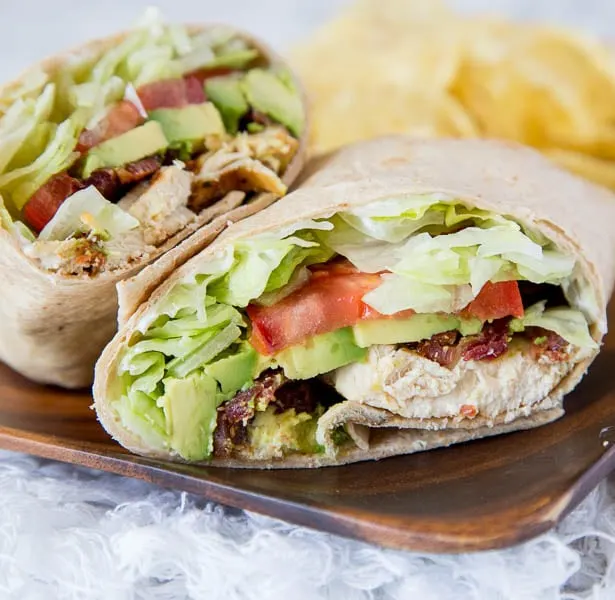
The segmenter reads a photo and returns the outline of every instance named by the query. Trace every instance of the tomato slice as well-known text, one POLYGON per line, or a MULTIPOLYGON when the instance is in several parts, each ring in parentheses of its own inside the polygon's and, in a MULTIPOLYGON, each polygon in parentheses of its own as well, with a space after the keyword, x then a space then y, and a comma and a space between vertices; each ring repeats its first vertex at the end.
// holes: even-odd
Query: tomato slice
POLYGON ((328 266, 323 264, 313 269, 312 275, 305 285, 274 305, 267 307, 248 305, 247 312, 252 324, 252 333, 251 342, 260 354, 270 355, 292 345, 300 343, 313 336, 355 324, 372 310, 362 301, 362 297, 381 283, 380 275, 357 272, 352 266, 342 265, 335 262, 328 266))
POLYGON ((476 298, 462 311, 482 320, 489 320, 503 318, 508 316, 523 317, 524 313, 523 305, 518 283, 517 281, 507 281, 495 283, 487 282, 483 287, 476 298))
MULTIPOLYGON (((392 315, 383 315, 363 302, 363 296, 381 284, 380 273, 372 274, 359 272, 352 264, 344 259, 310 267, 311 275, 306 284, 274 305, 266 307, 254 305, 247 306, 247 313, 252 325, 251 343, 260 354, 271 355, 290 346, 301 343, 313 336, 356 324, 360 321, 376 319, 404 319, 414 314, 414 310, 405 310, 392 315)), ((508 316, 523 317, 523 306, 517 281, 485 284, 476 299, 461 312, 484 320, 496 319, 508 316)))
POLYGON ((193 75, 189 75, 182 78, 167 79, 147 84, 138 88, 137 93, 146 111, 150 111, 162 108, 180 108, 192 104, 199 104, 205 102, 206 99, 202 82, 199 78, 193 75))
POLYGON ((84 187, 80 181, 63 172, 52 176, 29 200, 24 207, 23 211, 23 215, 28 225, 38 233, 42 230, 53 217, 64 200, 80 189, 84 187))
POLYGON ((103 119, 91 130, 85 130, 80 134, 76 150, 82 153, 103 142, 118 136, 142 124, 145 120, 135 105, 131 102, 124 100, 114 105, 103 119))

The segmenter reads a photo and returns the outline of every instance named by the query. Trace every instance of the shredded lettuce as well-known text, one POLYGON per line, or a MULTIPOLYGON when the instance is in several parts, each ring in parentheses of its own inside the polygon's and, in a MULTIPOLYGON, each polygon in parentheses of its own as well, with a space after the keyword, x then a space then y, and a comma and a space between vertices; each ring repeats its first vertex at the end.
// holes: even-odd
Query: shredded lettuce
POLYGON ((20 150, 22 150, 32 144, 39 146, 32 138, 40 134, 40 126, 50 117, 55 99, 56 91, 54 84, 50 83, 43 88, 41 95, 37 98, 18 99, 0 119, 0 138, 3 142, 0 146, 0 173, 4 173, 20 150))
POLYGON ((76 232, 94 232, 114 238, 139 226, 139 221, 116 205, 110 202, 92 185, 73 194, 64 201, 54 216, 39 234, 39 240, 64 240, 76 232))
POLYGON ((11 107, 16 102, 39 97, 43 89, 50 79, 47 73, 38 66, 26 72, 18 82, 10 85, 4 90, 0 98, 0 116, 6 113, 11 107))
POLYGON ((363 299, 367 304, 382 314, 389 315, 408 309, 412 309, 419 313, 450 312, 461 309, 471 302, 473 295, 469 286, 458 286, 446 285, 424 282, 398 275, 390 275, 384 274, 382 278, 383 282, 379 287, 365 295, 363 299), (461 301, 455 302, 461 296, 461 301))
POLYGON ((597 348, 597 344, 590 335, 587 321, 581 311, 568 307, 560 307, 546 308, 546 301, 542 301, 533 305, 525 311, 524 317, 511 320, 509 327, 514 332, 522 331, 527 327, 539 327, 554 332, 571 344, 579 347, 592 349, 597 348))
POLYGON ((361 270, 369 272, 390 271, 393 275, 384 277, 382 285, 365 296, 365 302, 383 314, 391 314, 409 308, 419 312, 453 312, 463 307, 462 299, 468 303, 478 294, 486 282, 523 279, 539 283, 561 284, 573 271, 574 259, 549 246, 543 247, 515 221, 477 209, 469 209, 458 203, 444 203, 441 194, 392 198, 341 214, 331 219, 335 224, 334 231, 318 234, 323 242, 345 256, 361 270), (466 225, 460 231, 450 231, 461 224, 466 225))
POLYGON ((0 176, 0 191, 9 195, 14 208, 21 210, 27 201, 51 176, 68 168, 76 161, 79 156, 74 150, 79 133, 83 127, 83 121, 84 113, 78 112, 69 119, 57 126, 50 142, 43 153, 31 164, 5 173, 0 176))

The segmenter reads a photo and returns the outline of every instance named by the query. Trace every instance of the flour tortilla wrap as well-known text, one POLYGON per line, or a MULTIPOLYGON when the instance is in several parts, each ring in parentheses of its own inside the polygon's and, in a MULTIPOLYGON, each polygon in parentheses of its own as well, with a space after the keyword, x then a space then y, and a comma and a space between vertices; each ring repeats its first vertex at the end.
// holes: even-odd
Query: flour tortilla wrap
MULTIPOLYGON (((118 442, 135 453, 166 459, 200 462, 141 430, 125 419, 126 387, 118 375, 131 349, 151 330, 180 285, 189 285, 197 274, 212 273, 227 249, 295 231, 299 223, 330 218, 336 213, 352 214, 390 198, 427 195, 453 199, 470 210, 474 208, 511 218, 538 236, 544 237, 574 262, 574 280, 583 283, 585 301, 572 302, 584 306, 586 335, 590 345, 568 362, 548 363, 554 370, 560 369, 550 388, 526 406, 508 397, 509 406, 477 414, 448 416, 421 414, 403 401, 403 374, 395 373, 391 385, 401 382, 401 399, 387 405, 373 400, 391 397, 381 389, 358 398, 339 398, 314 417, 318 451, 258 452, 244 445, 229 456, 211 456, 202 463, 223 466, 273 468, 326 466, 411 453, 488 436, 539 426, 559 418, 563 414, 562 397, 576 386, 599 351, 599 345, 606 331, 606 306, 612 290, 615 271, 615 235, 610 225, 615 217, 615 198, 611 193, 558 169, 536 152, 514 144, 491 141, 432 140, 420 141, 404 137, 387 137, 349 146, 319 161, 297 191, 262 212, 232 226, 213 243, 174 272, 142 302, 117 333, 97 363, 94 390, 95 408, 102 425, 118 442), (345 441, 339 446, 334 434, 345 427, 345 441)), ((528 345, 525 341, 493 361, 475 361, 502 372, 520 356, 529 362, 528 345)), ((347 365, 323 376, 330 383, 340 379, 339 373, 360 363, 347 365)), ((196 410, 211 398, 206 394, 197 395, 196 410)), ((381 346, 376 351, 391 355, 393 346, 381 346)), ((188 406, 185 413, 198 420, 199 414, 188 406)), ((178 413, 183 406, 176 404, 170 407, 178 413)), ((446 368, 430 361, 436 370, 446 368)), ((153 273, 155 281, 161 280, 160 273, 153 273)), ((164 406, 166 395, 156 401, 164 406)), ((440 399, 433 396, 434 408, 440 399)), ((144 284, 147 270, 140 277, 144 284)))
MULTIPOLYGON (((297 139, 297 146, 291 161, 280 170, 277 193, 256 190, 247 195, 244 191, 230 191, 198 211, 195 218, 142 256, 121 267, 92 275, 68 275, 48 269, 38 259, 24 253, 24 240, 14 222, 21 216, 13 210, 0 212, 0 282, 2 289, 0 300, 0 359, 25 376, 38 382, 73 388, 91 385, 94 364, 105 344, 110 340, 117 328, 117 282, 137 274, 145 265, 154 263, 168 251, 176 247, 175 260, 180 262, 212 241, 229 223, 245 217, 274 202, 295 179, 304 164, 307 124, 297 139), (179 244, 189 240, 192 234, 199 236, 186 245, 179 244)), ((43 89, 40 77, 53 79, 66 66, 78 62, 86 63, 121 45, 132 32, 122 34, 88 43, 63 54, 46 59, 0 89, 0 118, 19 97, 37 99, 43 89)), ((232 35, 260 53, 270 69, 283 69, 292 82, 305 108, 303 92, 278 55, 259 40, 233 28, 232 35)), ((195 36, 224 28, 220 25, 187 25, 185 31, 195 36)), ((3 203, 10 208, 6 195, 3 203)), ((3 147, 0 133, 0 154, 3 147)))

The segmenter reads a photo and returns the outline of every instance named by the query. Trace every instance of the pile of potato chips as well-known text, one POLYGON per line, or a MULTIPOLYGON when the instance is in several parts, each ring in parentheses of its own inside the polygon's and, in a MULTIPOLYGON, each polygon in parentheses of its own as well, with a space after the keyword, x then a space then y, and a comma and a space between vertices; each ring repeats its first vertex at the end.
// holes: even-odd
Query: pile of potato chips
POLYGON ((304 82, 312 102, 313 118, 312 148, 316 152, 326 151, 353 141, 391 132, 433 137, 487 137, 514 140, 538 148, 562 166, 615 190, 615 51, 596 40, 556 28, 517 23, 491 18, 472 18, 456 14, 436 0, 360 0, 337 19, 329 23, 293 51, 291 59, 304 82))

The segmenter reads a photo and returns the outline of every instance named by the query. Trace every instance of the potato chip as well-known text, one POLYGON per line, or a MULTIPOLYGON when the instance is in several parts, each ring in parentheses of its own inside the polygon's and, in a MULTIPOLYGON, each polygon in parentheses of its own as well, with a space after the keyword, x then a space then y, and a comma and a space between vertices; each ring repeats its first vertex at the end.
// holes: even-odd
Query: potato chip
POLYGON ((400 133, 422 137, 478 137, 478 131, 473 121, 454 98, 446 94, 436 94, 432 96, 414 93, 410 90, 389 85, 376 87, 368 85, 356 90, 361 99, 358 103, 354 92, 341 92, 327 98, 326 110, 313 110, 313 151, 320 152, 331 150, 341 145, 381 135, 400 133), (386 97, 386 111, 382 110, 382 94, 386 97))
POLYGON ((556 140, 590 138, 615 118, 615 81, 604 68, 604 57, 595 52, 590 52, 578 39, 556 31, 517 26, 504 33, 499 27, 497 39, 489 32, 481 36, 473 36, 455 83, 455 92, 470 112, 478 113, 478 119, 483 125, 485 135, 501 136, 536 145, 547 145, 556 140), (491 51, 485 52, 485 42, 491 38, 491 51))
POLYGON ((576 174, 610 188, 615 189, 615 162, 602 159, 568 150, 558 149, 545 149, 545 154, 551 158, 554 162, 576 174))
POLYGON ((374 28, 389 29, 403 28, 409 25, 415 26, 421 23, 432 23, 449 19, 454 17, 453 11, 441 0, 414 1, 410 0, 359 0, 349 7, 340 19, 344 21, 353 21, 369 24, 374 28))
POLYGON ((486 137, 510 139, 539 148, 567 169, 615 189, 615 52, 592 38, 555 28, 517 23, 496 18, 459 16, 440 2, 417 0, 359 0, 293 52, 293 62, 302 76, 313 102, 313 151, 329 150, 352 141, 389 133, 404 133, 421 136, 486 137))

